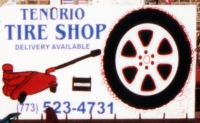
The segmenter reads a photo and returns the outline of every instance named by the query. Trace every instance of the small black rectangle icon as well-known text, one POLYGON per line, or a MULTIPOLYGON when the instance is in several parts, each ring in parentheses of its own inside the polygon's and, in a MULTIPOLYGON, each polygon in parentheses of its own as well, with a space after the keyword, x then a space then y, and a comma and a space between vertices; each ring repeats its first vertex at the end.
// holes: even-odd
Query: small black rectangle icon
POLYGON ((72 90, 75 91, 91 91, 91 78, 79 78, 73 77, 72 90))

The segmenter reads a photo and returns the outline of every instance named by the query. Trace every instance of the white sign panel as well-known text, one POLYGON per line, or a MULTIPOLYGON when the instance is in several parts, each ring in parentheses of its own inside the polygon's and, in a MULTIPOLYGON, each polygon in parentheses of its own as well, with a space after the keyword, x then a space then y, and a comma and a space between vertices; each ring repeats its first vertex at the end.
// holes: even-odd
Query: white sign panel
POLYGON ((70 119, 89 119, 91 114, 93 119, 112 119, 116 115, 116 119, 137 119, 141 114, 141 118, 163 118, 164 113, 166 118, 194 118, 195 61, 195 57, 193 50, 196 45, 195 33, 196 33, 196 6, 97 6, 57 6, 52 8, 51 6, 7 6, 5 5, 0 8, 0 64, 2 68, 0 75, 1 80, 0 87, 2 90, 0 94, 0 118, 2 118, 7 114, 15 112, 21 112, 19 119, 40 119, 41 113, 45 118, 45 109, 52 106, 59 119, 65 119, 66 115, 70 119))

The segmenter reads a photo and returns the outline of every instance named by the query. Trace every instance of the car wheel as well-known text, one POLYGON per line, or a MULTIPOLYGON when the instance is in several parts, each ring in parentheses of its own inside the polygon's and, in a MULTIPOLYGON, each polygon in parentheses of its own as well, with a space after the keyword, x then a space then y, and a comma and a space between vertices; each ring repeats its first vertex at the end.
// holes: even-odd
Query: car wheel
POLYGON ((188 78, 190 71, 192 58, 191 57, 192 52, 191 49, 191 45, 183 26, 172 16, 165 12, 161 10, 150 8, 146 8, 133 11, 121 18, 111 31, 106 42, 103 59, 103 67, 106 80, 113 93, 122 101, 130 106, 141 109, 151 109, 162 106, 170 101, 180 92, 188 78))

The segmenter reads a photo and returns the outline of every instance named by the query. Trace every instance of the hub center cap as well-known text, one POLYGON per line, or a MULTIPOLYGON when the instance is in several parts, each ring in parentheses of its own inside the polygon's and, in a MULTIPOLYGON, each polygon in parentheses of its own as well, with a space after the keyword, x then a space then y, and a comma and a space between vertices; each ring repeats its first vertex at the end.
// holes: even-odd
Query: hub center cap
POLYGON ((147 64, 150 62, 150 58, 147 54, 143 59, 143 61, 146 65, 147 64))

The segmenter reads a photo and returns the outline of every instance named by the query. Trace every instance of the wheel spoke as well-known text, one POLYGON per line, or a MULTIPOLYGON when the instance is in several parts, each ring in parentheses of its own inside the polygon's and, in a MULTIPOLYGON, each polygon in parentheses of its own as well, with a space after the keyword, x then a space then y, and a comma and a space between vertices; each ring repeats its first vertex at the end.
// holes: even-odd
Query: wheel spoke
POLYGON ((129 89, 135 92, 140 93, 141 93, 141 89, 142 83, 144 79, 145 75, 144 70, 140 69, 136 75, 134 80, 133 81, 129 86, 129 89))
POLYGON ((137 52, 140 52, 144 47, 142 45, 140 38, 138 36, 138 29, 133 29, 135 28, 132 29, 125 34, 121 40, 121 41, 118 47, 119 49, 123 49, 122 48, 127 41, 130 41, 135 47, 137 52))
POLYGON ((177 65, 178 63, 178 58, 176 54, 171 54, 169 55, 159 55, 155 57, 155 60, 157 64, 164 64, 164 63, 177 65))
POLYGON ((120 61, 121 62, 116 62, 117 66, 120 68, 124 68, 130 66, 138 66, 138 62, 139 64, 138 59, 134 58, 119 56, 117 56, 116 61, 120 61))
POLYGON ((166 87, 167 83, 167 82, 164 81, 158 72, 154 71, 156 72, 151 73, 151 77, 153 78, 156 88, 155 92, 156 91, 160 91, 164 89, 166 87))
POLYGON ((154 28, 153 31, 153 36, 151 41, 148 47, 148 50, 155 52, 156 52, 156 51, 158 48, 161 42, 165 37, 164 36, 163 31, 162 31, 158 28, 154 28))

